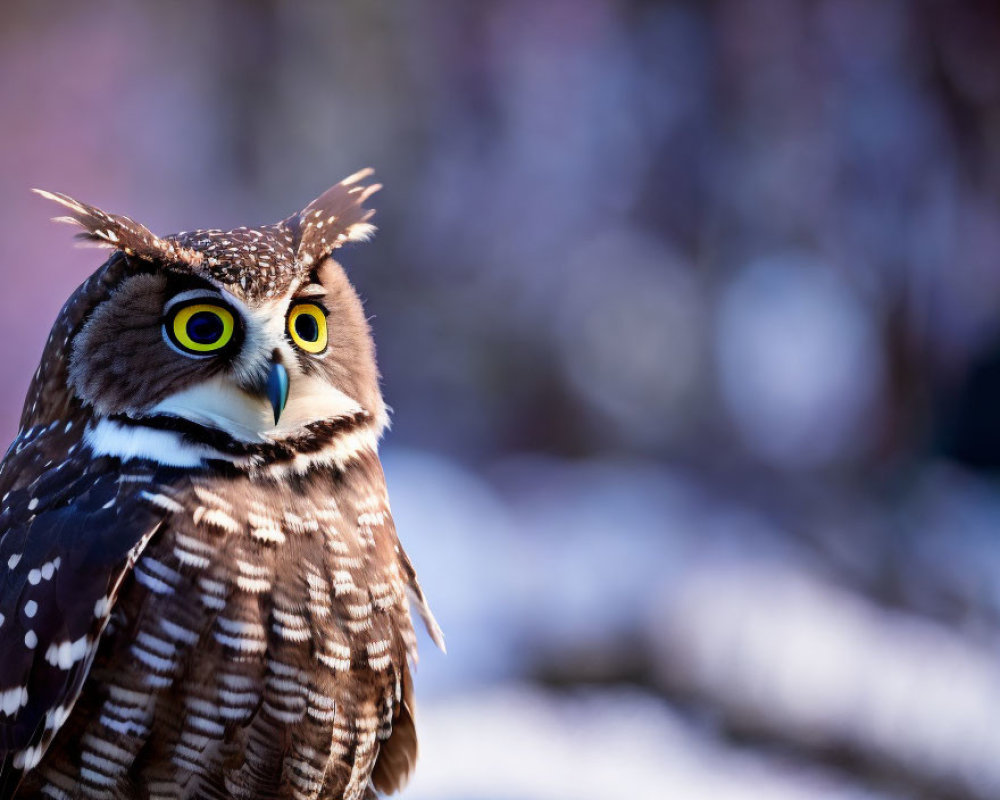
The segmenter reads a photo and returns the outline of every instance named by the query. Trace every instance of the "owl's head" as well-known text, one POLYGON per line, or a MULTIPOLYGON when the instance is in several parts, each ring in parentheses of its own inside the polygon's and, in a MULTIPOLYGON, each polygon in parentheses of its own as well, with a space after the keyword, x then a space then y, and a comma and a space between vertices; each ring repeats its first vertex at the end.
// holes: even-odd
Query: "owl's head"
MULTIPOLYGON (((358 296, 331 252, 347 241, 367 239, 374 229, 365 202, 380 186, 366 182, 372 171, 366 169, 337 184, 298 213, 274 225, 228 231, 204 230, 159 237, 127 217, 109 214, 60 194, 39 192, 69 210, 61 219, 81 227, 80 239, 115 250, 108 262, 73 296, 54 332, 50 344, 36 383, 40 393, 61 377, 74 404, 88 415, 90 443, 96 451, 121 455, 122 448, 149 447, 163 431, 182 437, 187 446, 257 461, 323 448, 343 426, 363 424, 377 437, 386 423, 370 331, 358 296), (61 346, 58 374, 42 375, 54 345, 61 346)), ((34 405, 44 404, 45 397, 36 396, 34 405)))

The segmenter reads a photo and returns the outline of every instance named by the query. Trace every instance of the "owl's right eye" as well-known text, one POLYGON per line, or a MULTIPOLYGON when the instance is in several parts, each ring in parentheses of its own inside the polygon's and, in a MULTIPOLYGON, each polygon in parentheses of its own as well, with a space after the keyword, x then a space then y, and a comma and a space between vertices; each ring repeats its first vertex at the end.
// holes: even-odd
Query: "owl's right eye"
POLYGON ((208 355, 222 350, 233 341, 236 326, 233 313, 226 307, 212 303, 196 302, 172 308, 165 324, 165 329, 172 343, 184 352, 196 355, 208 355))

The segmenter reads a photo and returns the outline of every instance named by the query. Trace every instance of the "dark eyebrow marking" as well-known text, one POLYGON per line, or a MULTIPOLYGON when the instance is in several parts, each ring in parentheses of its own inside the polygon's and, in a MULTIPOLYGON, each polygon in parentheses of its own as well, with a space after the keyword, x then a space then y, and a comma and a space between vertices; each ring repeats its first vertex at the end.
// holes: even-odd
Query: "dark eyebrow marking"
POLYGON ((184 291, 199 289, 207 290, 221 295, 219 288, 208 281, 199 276, 174 273, 167 273, 167 284, 168 290, 171 295, 178 294, 184 291))

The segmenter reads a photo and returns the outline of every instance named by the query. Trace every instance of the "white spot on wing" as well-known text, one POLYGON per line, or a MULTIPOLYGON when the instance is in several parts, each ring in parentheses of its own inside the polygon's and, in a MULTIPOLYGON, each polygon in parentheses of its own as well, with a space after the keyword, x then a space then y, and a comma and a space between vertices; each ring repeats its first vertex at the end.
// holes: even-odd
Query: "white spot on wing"
POLYGON ((46 660, 52 665, 68 671, 76 662, 81 660, 88 654, 88 638, 84 636, 74 641, 64 641, 58 644, 54 643, 49 646, 45 656, 46 660))
POLYGON ((40 761, 44 751, 43 746, 41 744, 15 752, 13 759, 13 765, 16 769, 27 770, 33 769, 40 761))
POLYGON ((28 701, 27 687, 19 686, 6 690, 0 691, 0 712, 8 716, 12 716, 22 707, 26 706, 28 701))

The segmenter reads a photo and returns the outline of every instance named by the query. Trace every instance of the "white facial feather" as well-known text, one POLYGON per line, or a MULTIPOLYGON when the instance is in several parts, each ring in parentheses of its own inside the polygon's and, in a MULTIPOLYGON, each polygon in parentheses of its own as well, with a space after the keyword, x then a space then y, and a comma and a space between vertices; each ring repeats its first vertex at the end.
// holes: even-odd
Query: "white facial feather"
POLYGON ((361 406, 354 400, 319 378, 303 375, 296 370, 290 377, 290 388, 288 401, 276 427, 274 423, 272 407, 267 399, 259 395, 246 392, 225 376, 218 376, 169 396, 151 409, 150 415, 167 415, 187 420, 203 426, 218 429, 243 442, 257 443, 278 440, 294 433, 310 422, 348 417, 361 411, 361 406))

